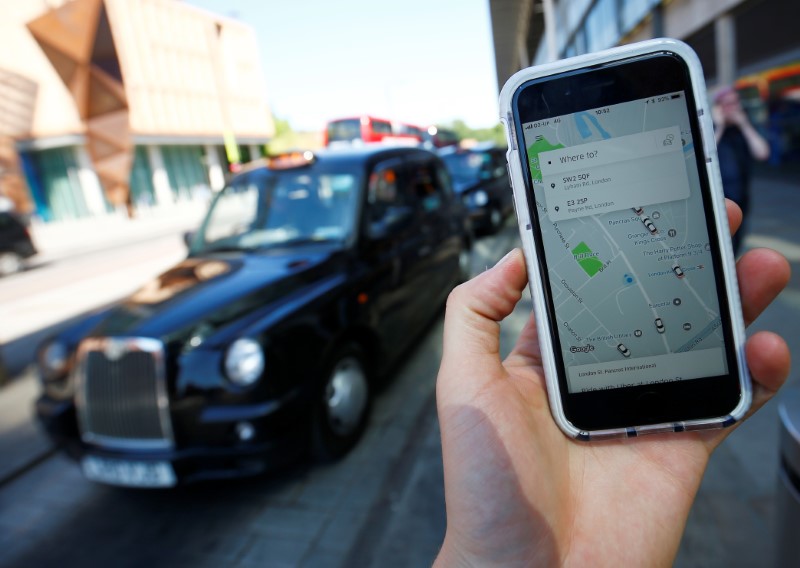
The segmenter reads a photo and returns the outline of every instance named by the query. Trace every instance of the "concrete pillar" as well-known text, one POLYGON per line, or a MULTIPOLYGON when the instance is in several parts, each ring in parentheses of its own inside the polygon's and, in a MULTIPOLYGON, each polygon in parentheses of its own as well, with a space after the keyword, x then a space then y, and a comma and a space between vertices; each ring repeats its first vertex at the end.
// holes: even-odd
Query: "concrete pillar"
POLYGON ((652 37, 656 38, 665 36, 665 27, 664 8, 660 3, 654 7, 651 13, 652 17, 651 19, 652 33, 652 37))
POLYGON ((717 85, 732 85, 736 79, 737 75, 736 32, 735 25, 735 21, 732 15, 728 13, 722 15, 715 20, 715 46, 716 50, 717 80, 717 85))
POLYGON ((557 24, 552 0, 543 0, 544 21, 547 51, 547 61, 550 62, 556 61, 559 57, 556 42, 556 34, 557 24))
POLYGON ((160 205, 171 204, 175 203, 175 198, 171 189, 162 154, 159 146, 155 145, 147 145, 146 149, 151 171, 156 203, 160 205))
POLYGON ((250 157, 251 155, 251 161, 260 159, 262 156, 261 147, 256 144, 250 144, 249 147, 250 157))
POLYGON ((76 162, 78 166, 77 176, 84 198, 87 207, 92 216, 101 215, 105 215, 107 211, 103 194, 103 189, 87 151, 84 146, 77 146, 75 152, 76 162))
POLYGON ((223 188, 225 184, 224 170, 219 158, 219 152, 216 146, 212 145, 205 145, 205 156, 208 169, 208 174, 209 180, 212 190, 217 191, 223 188))

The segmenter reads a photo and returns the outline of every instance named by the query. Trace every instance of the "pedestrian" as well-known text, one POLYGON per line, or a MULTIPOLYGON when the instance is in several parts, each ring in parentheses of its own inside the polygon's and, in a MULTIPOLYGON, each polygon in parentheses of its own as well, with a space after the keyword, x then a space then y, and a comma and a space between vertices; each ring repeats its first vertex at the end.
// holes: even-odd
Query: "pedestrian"
MULTIPOLYGON (((725 87, 715 93, 712 116, 713 116, 719 163, 725 195, 739 205, 742 210, 745 219, 748 217, 752 168, 755 160, 764 161, 768 159, 770 154, 769 145, 750 122, 742 106, 737 91, 731 87, 725 87)), ((745 231, 743 226, 733 238, 734 253, 738 254, 745 231)))
MULTIPOLYGON (((435 565, 442 566, 672 566, 691 507, 712 452, 735 428, 663 434, 587 443, 565 437, 550 415, 534 317, 530 319, 509 356, 502 362, 499 353, 500 322, 511 313, 528 284, 522 252, 515 249, 494 267, 455 289, 448 300, 445 318, 443 357, 437 383, 437 405, 442 438, 447 522, 446 536, 435 565)), ((789 282, 789 265, 781 255, 768 249, 755 249, 744 254, 737 264, 743 311, 749 325, 789 282)), ((774 333, 759 330, 748 339, 745 350, 754 385, 754 401, 749 416, 767 402, 783 384, 789 372, 789 350, 784 340, 774 333)), ((729 203, 730 226, 735 229, 742 220, 738 209, 729 203)))

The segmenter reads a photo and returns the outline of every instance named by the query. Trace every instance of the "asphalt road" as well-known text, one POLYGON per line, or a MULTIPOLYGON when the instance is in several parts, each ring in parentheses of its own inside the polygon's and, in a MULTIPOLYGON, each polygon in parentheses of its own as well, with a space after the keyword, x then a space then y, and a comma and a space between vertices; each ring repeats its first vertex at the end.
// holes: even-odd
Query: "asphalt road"
MULTIPOLYGON (((128 491, 85 482, 75 464, 59 455, 46 459, 0 489, 0 566, 310 566, 429 566, 444 535, 445 523, 440 450, 434 403, 434 385, 441 349, 442 320, 438 316, 377 400, 368 432, 357 448, 340 462, 323 467, 301 463, 268 476, 240 482, 208 484, 171 491, 128 491)), ((680 568, 771 565, 775 534, 774 493, 778 464, 778 420, 774 401, 730 436, 715 453, 690 516, 675 566, 680 568)), ((757 185, 747 246, 773 246, 788 256, 796 271, 789 288, 752 329, 774 329, 786 337, 796 354, 800 317, 800 228, 792 217, 800 205, 800 195, 794 182, 768 179, 757 185)), ((474 272, 491 265, 516 243, 516 228, 510 223, 499 236, 481 239, 475 252, 474 272)), ((528 315, 530 304, 526 299, 502 327, 502 349, 507 352, 528 315)), ((797 387, 796 373, 789 380, 797 387)))
MULTIPOLYGON (((422 448, 438 453, 438 436, 435 432, 434 384, 441 353, 442 316, 440 312, 386 388, 378 394, 368 432, 355 450, 339 462, 325 467, 302 462, 268 476, 232 483, 203 484, 173 491, 130 491, 94 484, 84 480, 76 464, 55 453, 0 487, 0 566, 142 566, 342 566, 359 565, 386 566, 430 564, 437 551, 444 532, 444 502, 433 500, 425 521, 430 529, 398 559, 396 551, 382 547, 396 517, 386 512, 405 510, 399 488, 406 484, 405 474, 415 468, 422 448)), ((63 282, 66 293, 52 301, 69 302, 84 276, 91 270, 102 278, 116 273, 115 283, 136 287, 144 279, 143 270, 171 264, 171 255, 183 253, 167 240, 132 246, 123 251, 93 254, 61 266, 48 266, 23 274, 26 280, 8 281, 0 292, 17 293, 16 300, 35 307, 29 296, 55 294, 49 282, 63 282)), ((474 272, 491 265, 517 243, 517 228, 510 222, 499 235, 478 241, 473 254, 474 272)), ((504 335, 511 339, 520 330, 531 307, 523 301, 504 335)), ((29 332, 22 340, 38 334, 29 332)))
POLYGON ((186 248, 179 235, 169 235, 119 245, 113 248, 101 249, 42 263, 34 256, 34 264, 24 272, 0 279, 0 354, 0 358, 10 378, 19 375, 33 360, 36 346, 42 339, 80 314, 116 300, 136 290, 141 284, 177 262, 186 255, 186 248))

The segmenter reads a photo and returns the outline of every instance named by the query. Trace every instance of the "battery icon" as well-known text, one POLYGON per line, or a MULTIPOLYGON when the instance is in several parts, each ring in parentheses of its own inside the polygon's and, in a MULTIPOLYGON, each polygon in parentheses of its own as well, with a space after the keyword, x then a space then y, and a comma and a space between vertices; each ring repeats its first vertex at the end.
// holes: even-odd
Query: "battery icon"
POLYGON ((681 97, 681 94, 679 93, 675 94, 673 94, 671 95, 671 99, 677 99, 681 97))

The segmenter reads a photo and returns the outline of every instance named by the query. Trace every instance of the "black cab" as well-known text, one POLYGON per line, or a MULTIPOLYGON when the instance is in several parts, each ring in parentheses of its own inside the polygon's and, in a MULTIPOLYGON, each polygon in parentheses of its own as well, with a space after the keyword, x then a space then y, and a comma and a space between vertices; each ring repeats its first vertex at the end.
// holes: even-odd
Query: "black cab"
POLYGON ((37 253, 36 249, 29 232, 21 217, 12 211, 0 211, 0 276, 11 274, 23 270, 26 260, 37 253))
POLYGON ((126 486, 161 487, 194 480, 254 474, 291 459, 310 448, 316 457, 331 460, 351 449, 366 426, 376 378, 385 376, 441 307, 451 289, 468 276, 469 252, 468 226, 439 157, 417 147, 368 147, 302 153, 248 166, 214 197, 204 222, 192 239, 188 257, 119 304, 92 315, 40 346, 39 365, 44 390, 37 402, 37 414, 51 436, 81 463, 85 476, 95 481, 126 486))
POLYGON ((498 147, 491 143, 480 143, 470 147, 449 147, 441 150, 440 154, 452 177, 455 191, 459 195, 468 211, 473 226, 476 232, 495 233, 501 228, 509 214, 513 212, 513 195, 507 175, 505 149, 498 147))

